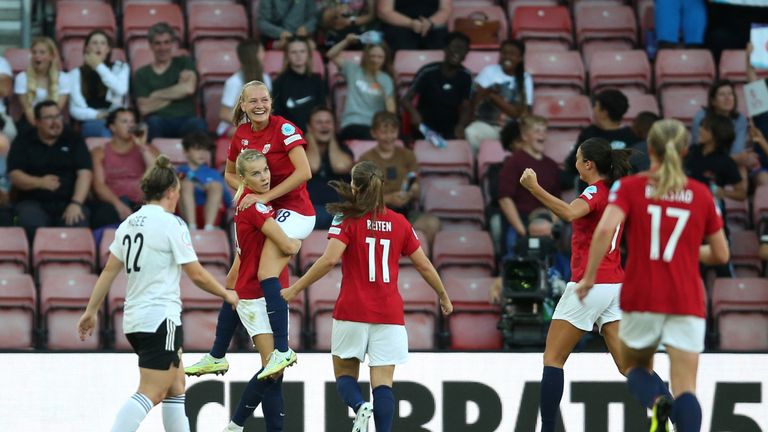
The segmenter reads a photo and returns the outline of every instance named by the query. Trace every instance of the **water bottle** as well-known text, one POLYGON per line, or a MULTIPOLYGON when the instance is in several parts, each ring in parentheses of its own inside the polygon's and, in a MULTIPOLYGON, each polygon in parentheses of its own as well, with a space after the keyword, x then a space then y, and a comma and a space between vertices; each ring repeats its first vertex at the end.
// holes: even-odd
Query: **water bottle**
POLYGON ((359 39, 362 44, 366 45, 373 44, 371 45, 380 44, 383 40, 383 35, 381 32, 374 30, 370 30, 363 33, 359 36, 359 39))
POLYGON ((444 138, 439 134, 425 125, 422 122, 419 126, 419 130, 425 138, 428 141, 438 148, 446 148, 447 144, 444 138))

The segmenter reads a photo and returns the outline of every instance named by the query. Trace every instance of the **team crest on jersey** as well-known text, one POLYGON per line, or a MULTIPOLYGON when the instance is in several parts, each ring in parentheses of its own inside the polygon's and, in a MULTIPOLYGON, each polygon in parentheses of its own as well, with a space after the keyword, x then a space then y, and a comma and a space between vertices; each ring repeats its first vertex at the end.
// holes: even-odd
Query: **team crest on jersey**
POLYGON ((265 145, 262 150, 262 154, 267 154, 271 146, 269 143, 265 145))
POLYGON ((241 145, 244 146, 248 146, 249 142, 247 139, 241 139, 241 145))
POLYGON ((336 214, 333 219, 332 221, 332 225, 340 225, 343 221, 343 215, 341 214, 336 214))
POLYGON ((286 136, 287 136, 291 135, 295 133, 295 127, 290 124, 286 123, 281 126, 281 133, 286 136))
POLYGON ((593 185, 589 185, 582 193, 582 194, 587 200, 591 200, 593 197, 593 195, 597 193, 597 187, 593 185))
POLYGON ((256 204, 256 208, 259 212, 264 213, 268 213, 272 210, 271 206, 268 206, 262 203, 258 202, 256 204))

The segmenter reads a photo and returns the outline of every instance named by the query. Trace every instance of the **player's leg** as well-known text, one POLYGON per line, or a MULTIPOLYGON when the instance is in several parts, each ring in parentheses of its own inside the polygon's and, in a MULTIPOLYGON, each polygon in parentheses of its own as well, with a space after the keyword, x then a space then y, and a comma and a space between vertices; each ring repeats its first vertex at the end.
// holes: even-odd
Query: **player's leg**
POLYGON ((332 323, 332 331, 331 350, 337 391, 340 398, 357 413, 361 405, 365 403, 358 381, 360 363, 364 360, 366 349, 368 345, 368 334, 371 324, 338 320, 334 319, 332 323))
POLYGON ((541 383, 540 398, 540 408, 542 424, 542 432, 554 432, 559 414, 559 406, 563 395, 564 379, 563 366, 572 351, 585 332, 567 321, 560 319, 553 319, 550 325, 543 358, 544 364, 541 383))
POLYGON ((179 367, 173 367, 175 377, 170 387, 162 404, 162 412, 163 424, 166 432, 190 432, 190 427, 185 408, 185 376, 183 366, 180 361, 179 367))
POLYGON ((396 401, 392 389, 395 366, 406 363, 408 359, 408 339, 405 326, 401 325, 376 324, 371 327, 368 346, 369 364, 371 368, 371 383, 373 398, 373 415, 377 432, 390 432, 392 428, 396 401))
POLYGON ((179 209, 183 219, 185 220, 191 229, 197 229, 196 213, 195 186, 192 181, 185 179, 181 182, 179 205, 179 209))
MULTIPOLYGON (((223 302, 219 312, 216 329, 216 336, 212 347, 210 353, 205 355, 202 359, 193 365, 185 369, 186 375, 194 375, 198 376, 211 373, 222 374, 226 373, 229 367, 228 362, 225 357, 227 349, 231 343, 232 338, 240 323, 239 317, 230 304, 223 302)), ((225 286, 228 289, 234 289, 239 271, 240 261, 239 255, 236 254, 231 268, 226 277, 225 286)))
POLYGON ((667 320, 661 342, 665 345, 670 358, 671 368, 671 384, 676 398, 672 404, 670 417, 679 432, 700 431, 702 419, 701 406, 695 395, 699 353, 703 351, 706 328, 705 320, 699 317, 670 315, 667 320))
POLYGON ((281 374, 274 379, 275 383, 267 389, 263 397, 262 404, 262 410, 265 420, 267 432, 282 432, 284 427, 284 404, 282 388, 283 379, 283 375, 281 374))
POLYGON ((334 373, 336 380, 336 388, 339 396, 355 413, 365 402, 358 381, 359 373, 359 369, 361 361, 357 358, 344 358, 334 355, 332 357, 333 361, 334 373))
POLYGON ((210 181, 205 187, 206 199, 204 207, 204 229, 213 229, 215 221, 222 204, 224 187, 223 184, 217 181, 210 181))
MULTIPOLYGON (((392 390, 395 365, 386 365, 384 366, 372 366, 370 369, 372 393, 373 397, 373 416, 377 431, 386 432, 390 432, 392 429, 396 401, 392 390)), ((353 432, 359 432, 354 429, 353 432)), ((360 429, 364 432, 366 430, 360 429)))

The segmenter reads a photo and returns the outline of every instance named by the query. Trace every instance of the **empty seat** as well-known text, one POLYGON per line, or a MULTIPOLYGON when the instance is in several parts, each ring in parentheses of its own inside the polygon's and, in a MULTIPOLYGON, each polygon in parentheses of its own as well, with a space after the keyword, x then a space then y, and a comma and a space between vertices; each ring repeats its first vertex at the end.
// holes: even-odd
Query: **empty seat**
POLYGON ((614 51, 596 52, 591 59, 590 78, 590 91, 594 92, 603 87, 637 88, 647 93, 651 88, 651 69, 646 53, 641 50, 633 50, 629 51, 614 51))
POLYGON ((27 48, 7 47, 4 53, 4 56, 11 66, 12 71, 14 75, 26 70, 28 66, 30 57, 30 50, 27 48))
POLYGON ((443 220, 456 220, 469 221, 481 227, 485 225, 485 207, 481 189, 475 185, 452 185, 444 188, 440 187, 432 187, 423 191, 422 196, 424 210, 429 213, 443 220))
POLYGON ((495 260, 493 244, 489 234, 485 231, 439 231, 435 238, 432 249, 433 262, 438 269, 452 266, 469 267, 480 267, 487 270, 488 276, 495 267, 495 260))
POLYGON ((190 351, 194 350, 205 351, 209 350, 215 338, 217 321, 222 302, 221 298, 208 293, 197 286, 183 273, 180 282, 180 292, 183 309, 183 322, 185 333, 195 337, 186 337, 184 341, 184 348, 190 351))
MULTIPOLYGON (((265 72, 269 74, 272 79, 274 79, 284 70, 284 54, 282 50, 267 50, 265 53, 263 65, 265 72)), ((325 77, 325 72, 323 60, 321 55, 317 50, 313 50, 312 67, 313 72, 318 74, 322 77, 325 77)), ((348 51, 341 54, 346 58, 348 53, 353 53, 352 60, 356 59, 356 62, 359 63, 360 57, 360 52, 356 51, 348 51)))
MULTIPOLYGON (((35 286, 31 276, 27 274, 16 274, 8 272, 3 272, 0 276, 0 322, 2 322, 3 330, 0 334, 0 349, 29 349, 34 347, 35 343, 36 299, 35 286)), ((70 329, 74 332, 74 326, 70 329)))
POLYGON ((124 305, 127 289, 127 276, 124 272, 120 272, 113 282, 107 296, 107 320, 113 340, 113 348, 117 350, 130 350, 132 349, 123 332, 123 313, 124 305))
POLYGON ((558 96, 542 95, 535 98, 533 110, 535 114, 542 116, 548 119, 550 128, 579 128, 583 127, 591 122, 592 114, 592 110, 590 101, 588 97, 584 95, 558 96))
POLYGON ((730 237, 731 261, 737 276, 741 277, 754 276, 756 277, 762 275, 762 262, 759 256, 759 245, 758 236, 755 231, 749 230, 743 231, 731 231, 729 235, 730 237))
POLYGON ((712 312, 715 318, 720 342, 720 348, 728 350, 768 350, 768 280, 761 278, 717 278, 714 283, 712 298, 712 312))
POLYGON ((445 174, 461 175, 466 177, 471 181, 474 177, 474 161, 472 151, 466 140, 446 140, 446 148, 437 148, 431 143, 425 140, 417 140, 414 144, 414 151, 416 158, 419 162, 420 175, 445 174))
POLYGON ((149 28, 153 25, 159 22, 165 22, 171 26, 175 31, 180 41, 185 40, 184 26, 184 19, 179 5, 171 3, 138 3, 125 4, 123 14, 123 39, 126 44, 133 39, 141 39, 146 37, 149 28))
POLYGON ((190 46, 199 39, 206 38, 225 38, 246 39, 248 36, 248 20, 244 5, 235 3, 219 2, 195 2, 187 4, 187 9, 189 38, 190 46))
POLYGON ((328 242, 327 237, 328 233, 327 230, 315 230, 302 242, 302 246, 299 252, 299 267, 300 271, 304 272, 322 255, 326 248, 328 242))
POLYGON ((77 272, 63 273, 42 276, 40 286, 40 302, 43 327, 48 349, 97 349, 100 345, 100 331, 102 327, 101 314, 94 330, 93 335, 84 341, 80 340, 76 330, 79 319, 87 305, 97 279, 97 275, 77 272))
POLYGON ((397 78, 398 86, 403 87, 410 85, 420 68, 428 64, 436 62, 442 62, 445 53, 441 50, 400 50, 395 53, 394 64, 394 68, 397 74, 397 78))
POLYGON ((483 140, 480 145, 477 157, 477 168, 478 178, 481 182, 485 178, 489 167, 494 164, 502 163, 509 154, 502 146, 500 141, 496 140, 483 140))
POLYGON ((507 39, 508 31, 507 18, 504 11, 500 6, 494 5, 458 5, 454 4, 448 21, 449 29, 452 31, 456 30, 461 31, 461 29, 457 29, 456 21, 460 19, 464 19, 468 18, 474 22, 498 23, 497 27, 496 34, 487 36, 488 41, 473 41, 470 46, 471 49, 496 49, 502 41, 507 39))
MULTIPOLYGON (((210 131, 216 131, 219 124, 221 122, 220 117, 221 100, 223 91, 223 85, 219 84, 213 84, 205 86, 202 91, 204 112, 207 128, 210 131)), ((218 153, 217 156, 216 168, 218 168, 220 160, 226 162, 227 155, 225 152, 222 159, 218 159, 218 153)), ((226 143, 226 147, 225 151, 228 151, 229 139, 225 137, 226 143)))
POLYGON ((566 47, 570 47, 573 43, 573 25, 571 19, 570 13, 566 7, 562 6, 522 6, 515 9, 514 16, 510 17, 512 24, 512 37, 516 39, 521 39, 527 41, 532 39, 539 40, 555 40, 566 47))
POLYGON ((708 87, 715 78, 715 65, 711 52, 706 49, 663 49, 658 52, 655 65, 655 80, 657 88, 660 88, 671 85, 695 85, 708 87))
POLYGON ((585 68, 588 72, 591 68, 591 62, 594 55, 599 52, 612 51, 630 51, 636 48, 632 43, 622 39, 592 39, 586 41, 582 44, 580 50, 585 64, 585 68))
POLYGON ((234 40, 202 40, 195 43, 194 48, 197 71, 199 78, 199 87, 203 88, 212 84, 223 84, 231 76, 240 69, 240 65, 236 50, 237 44, 234 40))
POLYGON ((694 116, 702 107, 707 105, 707 90, 700 87, 671 87, 661 90, 661 102, 663 114, 665 118, 674 118, 680 120, 688 127, 690 127, 694 116))
POLYGON ((489 304, 489 297, 490 288, 494 282, 493 277, 463 278, 451 276, 444 278, 445 287, 454 307, 454 312, 446 319, 451 340, 450 347, 456 350, 472 350, 501 349, 503 345, 502 334, 497 328, 500 317, 500 306, 489 304))
POLYGON ((506 0, 506 7, 509 17, 513 17, 516 9, 522 6, 548 6, 546 7, 555 6, 559 6, 559 0, 506 0))
POLYGON ((577 42, 581 45, 586 41, 596 39, 621 39, 627 41, 633 45, 637 43, 637 26, 634 12, 630 6, 610 3, 598 3, 582 2, 579 7, 576 7, 574 12, 577 42))
POLYGON ((28 271, 29 265, 29 245, 26 234, 23 228, 17 227, 2 227, 0 230, 0 272, 6 273, 13 272, 24 273, 28 271))
POLYGON ((636 118, 638 114, 645 111, 652 112, 658 115, 660 112, 657 99, 653 94, 645 94, 633 92, 626 92, 625 95, 627 96, 629 103, 629 107, 623 118, 623 122, 631 122, 636 118))
POLYGON ((38 272, 43 271, 44 266, 56 266, 60 264, 68 267, 75 266, 87 273, 92 272, 95 266, 96 256, 94 240, 89 228, 79 228, 41 227, 36 230, 33 246, 33 265, 38 272))
MULTIPOLYGON (((723 50, 720 57, 719 66, 719 75, 720 79, 726 79, 738 84, 743 83, 747 83, 748 80, 746 68, 746 54, 745 50, 731 50, 723 50)), ((756 71, 759 77, 764 78, 768 78, 768 70, 758 69, 756 71)))
POLYGON ((762 226, 764 219, 768 218, 768 185, 761 185, 756 188, 754 192, 752 210, 753 208, 752 219, 753 226, 760 232, 762 232, 762 226))
POLYGON ((473 75, 479 74, 486 66, 498 64, 499 55, 498 51, 469 51, 463 63, 464 67, 471 71, 473 75))
POLYGON ((158 149, 160 153, 168 156, 171 162, 176 165, 184 164, 187 160, 182 146, 181 139, 177 138, 154 138, 151 143, 154 147, 158 149))
POLYGON ((719 349, 730 351, 759 351, 763 352, 768 351, 768 314, 762 312, 730 311, 719 316, 718 323, 719 349))
POLYGON ((231 264, 231 250, 229 240, 225 231, 219 228, 212 230, 192 230, 191 237, 193 245, 200 263, 207 266, 211 265, 216 266, 223 270, 225 275, 231 264))
POLYGON ((570 88, 575 89, 579 94, 585 91, 585 71, 581 56, 578 51, 549 52, 531 51, 526 51, 525 58, 525 63, 526 69, 533 77, 538 92, 541 87, 570 88))
POLYGON ((403 300, 405 316, 405 324, 409 339, 409 350, 421 350, 434 349, 436 345, 435 340, 437 325, 438 297, 420 275, 411 273, 405 273, 399 276, 398 289, 403 300))
POLYGON ((56 33, 60 42, 68 38, 84 38, 94 29, 98 29, 102 30, 114 39, 117 27, 115 18, 115 14, 110 4, 106 3, 82 1, 68 1, 66 2, 57 2, 56 7, 56 33))
POLYGON ((307 291, 307 297, 309 317, 312 323, 312 330, 314 334, 314 349, 321 350, 329 350, 331 346, 331 335, 332 319, 331 315, 340 291, 342 276, 340 268, 333 270, 309 287, 307 291))
POLYGON ((544 146, 544 154, 552 159, 562 167, 563 167, 567 157, 578 139, 579 131, 575 129, 571 129, 569 130, 554 130, 548 131, 546 140, 544 146))
POLYGON ((724 200, 726 211, 726 221, 729 227, 737 226, 740 230, 746 230, 749 226, 749 204, 747 200, 735 200, 725 197, 724 200))

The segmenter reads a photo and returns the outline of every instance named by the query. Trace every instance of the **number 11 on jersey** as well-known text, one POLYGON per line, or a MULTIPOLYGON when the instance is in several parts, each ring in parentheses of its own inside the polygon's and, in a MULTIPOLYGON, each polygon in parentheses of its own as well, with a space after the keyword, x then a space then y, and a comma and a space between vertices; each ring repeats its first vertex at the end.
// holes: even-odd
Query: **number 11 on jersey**
MULTIPOLYGON (((376 282, 376 238, 370 237, 366 237, 365 240, 368 246, 368 260, 369 282, 376 282)), ((382 248, 381 260, 382 274, 382 280, 385 284, 390 282, 390 274, 388 264, 390 244, 390 239, 379 239, 379 243, 382 248)))

